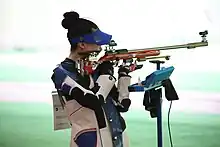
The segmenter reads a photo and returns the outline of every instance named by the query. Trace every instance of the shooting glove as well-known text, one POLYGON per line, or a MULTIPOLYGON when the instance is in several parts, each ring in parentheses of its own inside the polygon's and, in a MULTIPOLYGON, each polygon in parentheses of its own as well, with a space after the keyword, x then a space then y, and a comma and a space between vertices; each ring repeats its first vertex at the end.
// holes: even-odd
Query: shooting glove
POLYGON ((123 65, 119 66, 118 73, 118 79, 120 79, 120 77, 132 77, 129 75, 130 71, 129 66, 121 66, 123 65))
POLYGON ((100 98, 98 99, 103 99, 104 103, 105 101, 116 81, 116 78, 113 76, 114 72, 114 68, 112 63, 108 61, 107 61, 105 62, 104 62, 98 65, 98 66, 95 71, 95 72, 98 76, 97 81, 96 79, 94 88, 97 89, 96 92, 97 90, 96 95, 100 98))
POLYGON ((127 66, 120 66, 118 72, 118 83, 117 87, 118 93, 118 100, 121 105, 119 106, 121 107, 120 111, 123 112, 127 112, 131 104, 131 100, 129 99, 129 95, 128 86, 130 85, 131 81, 131 76, 129 75, 130 71, 129 67, 127 66))

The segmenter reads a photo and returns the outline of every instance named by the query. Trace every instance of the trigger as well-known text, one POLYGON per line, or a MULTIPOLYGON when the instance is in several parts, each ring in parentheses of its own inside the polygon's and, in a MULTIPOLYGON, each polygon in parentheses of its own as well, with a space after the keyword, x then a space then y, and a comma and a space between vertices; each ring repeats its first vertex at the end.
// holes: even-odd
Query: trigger
POLYGON ((141 65, 136 65, 136 69, 135 70, 141 69, 143 66, 143 64, 139 64, 141 65))
POLYGON ((131 72, 142 68, 143 66, 143 64, 139 65, 135 64, 131 64, 129 67, 129 69, 131 72))

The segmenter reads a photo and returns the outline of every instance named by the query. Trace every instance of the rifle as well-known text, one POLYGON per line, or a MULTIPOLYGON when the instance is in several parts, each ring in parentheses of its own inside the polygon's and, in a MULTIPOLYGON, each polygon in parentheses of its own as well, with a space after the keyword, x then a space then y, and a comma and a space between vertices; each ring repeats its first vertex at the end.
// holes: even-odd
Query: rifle
POLYGON ((122 65, 124 65, 128 63, 130 63, 129 68, 131 71, 142 68, 143 66, 144 65, 139 65, 136 63, 141 62, 148 60, 162 58, 166 60, 169 60, 171 56, 170 55, 160 56, 160 51, 163 50, 170 50, 186 48, 187 49, 195 49, 193 48, 208 46, 208 42, 206 38, 208 34, 208 30, 206 30, 202 32, 199 32, 199 34, 202 38, 202 41, 198 42, 195 42, 184 44, 167 46, 138 49, 129 49, 131 50, 125 49, 114 49, 114 47, 118 45, 117 44, 113 39, 106 47, 104 56, 103 56, 98 59, 96 58, 100 52, 95 52, 97 53, 90 54, 89 58, 85 59, 81 69, 82 69, 81 72, 92 73, 94 67, 99 64, 105 61, 109 61, 113 62, 116 67, 119 66, 119 61, 123 60, 122 61, 122 65))

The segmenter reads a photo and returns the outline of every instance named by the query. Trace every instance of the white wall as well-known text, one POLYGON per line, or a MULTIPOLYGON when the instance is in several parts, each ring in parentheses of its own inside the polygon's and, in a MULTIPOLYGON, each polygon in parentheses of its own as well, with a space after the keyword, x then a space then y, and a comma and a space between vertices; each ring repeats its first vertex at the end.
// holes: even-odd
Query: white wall
MULTIPOLYGON (((218 59, 219 54, 220 32, 220 9, 219 11, 220 4, 219 0, 147 0, 89 0, 4 0, 0 0, 0 49, 18 47, 36 48, 40 50, 57 50, 63 52, 69 52, 69 44, 66 38, 66 30, 62 28, 61 23, 63 13, 67 11, 74 10, 78 11, 82 17, 89 18, 98 24, 102 30, 111 33, 118 44, 118 48, 126 47, 127 48, 139 48, 179 44, 197 41, 201 41, 201 37, 197 34, 201 31, 208 30, 209 32, 208 38, 209 42, 209 47, 201 48, 197 50, 189 51, 184 51, 173 52, 173 59, 171 64, 176 64, 184 70, 185 67, 190 68, 192 70, 204 69, 204 64, 210 64, 212 63, 211 59, 218 59), (200 67, 194 68, 197 64, 199 63, 200 67)), ((214 65, 210 65, 208 68, 214 70, 214 65)))
POLYGON ((62 14, 67 11, 71 10, 75 10, 79 12, 81 16, 89 18, 93 20, 104 30, 114 35, 115 40, 123 47, 135 48, 180 43, 197 40, 201 40, 197 32, 208 29, 210 34, 208 36, 211 43, 218 43, 220 31, 218 15, 220 11, 218 10, 220 2, 217 0, 167 0, 138 0, 134 1, 130 0, 80 0, 0 0, 1 13, 0 22, 1 22, 0 31, 1 46, 26 46, 43 47, 52 46, 61 49, 68 47, 68 43, 66 39, 66 31, 61 26, 62 14))

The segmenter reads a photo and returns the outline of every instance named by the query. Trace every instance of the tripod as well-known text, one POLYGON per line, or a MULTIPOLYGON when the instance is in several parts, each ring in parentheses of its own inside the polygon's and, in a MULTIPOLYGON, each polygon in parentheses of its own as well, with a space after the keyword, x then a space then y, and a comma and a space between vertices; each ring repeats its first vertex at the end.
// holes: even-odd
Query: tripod
MULTIPOLYGON (((162 87, 159 87, 145 91, 144 100, 143 105, 145 106, 145 110, 150 111, 150 114, 152 118, 157 118, 157 143, 158 147, 163 147, 162 124, 162 87)), ((167 80, 163 80, 161 86, 163 86, 165 89, 165 96, 168 101, 176 100, 180 99, 179 98, 172 83, 170 79, 165 79, 167 80)), ((162 70, 160 65, 165 63, 165 61, 155 60, 152 61, 148 61, 151 63, 156 64, 156 69, 157 71, 162 70)))
MULTIPOLYGON (((163 143, 162 130, 162 107, 161 109, 162 105, 162 88, 158 89, 157 88, 158 93, 157 96, 159 96, 155 99, 157 99, 156 102, 157 121, 157 141, 158 147, 163 147, 163 143)), ((160 70, 161 66, 161 64, 165 63, 165 61, 155 60, 151 61, 148 62, 152 63, 156 64, 156 70, 160 70)))

